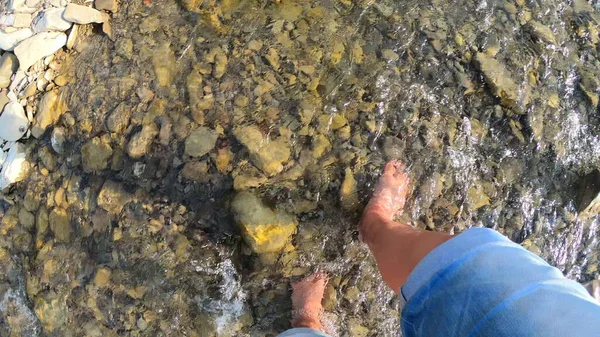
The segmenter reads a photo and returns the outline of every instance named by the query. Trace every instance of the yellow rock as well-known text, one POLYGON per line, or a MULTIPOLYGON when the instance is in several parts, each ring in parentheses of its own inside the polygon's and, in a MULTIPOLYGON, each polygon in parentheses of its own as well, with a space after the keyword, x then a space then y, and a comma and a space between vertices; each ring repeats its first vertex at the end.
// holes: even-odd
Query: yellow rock
POLYGON ((559 94, 553 93, 548 98, 547 105, 553 108, 558 108, 560 105, 560 99, 558 95, 559 94))
POLYGON ((263 203, 258 197, 247 191, 244 191, 237 194, 231 204, 233 214, 241 230, 244 239, 253 252, 261 254, 278 252, 284 249, 290 241, 297 228, 297 220, 291 215, 282 211, 275 211, 263 203))
POLYGON ((345 51, 345 48, 343 43, 339 41, 336 41, 333 48, 330 59, 332 64, 334 65, 338 64, 341 60, 345 51))
POLYGON ((95 277, 94 278, 94 284, 99 287, 102 287, 107 286, 110 280, 111 272, 111 270, 106 268, 100 268, 96 273, 95 277))
POLYGON ((340 190, 340 202, 343 209, 348 210, 355 210, 360 204, 358 197, 357 190, 357 184, 353 173, 351 168, 347 167, 345 170, 345 175, 340 190))

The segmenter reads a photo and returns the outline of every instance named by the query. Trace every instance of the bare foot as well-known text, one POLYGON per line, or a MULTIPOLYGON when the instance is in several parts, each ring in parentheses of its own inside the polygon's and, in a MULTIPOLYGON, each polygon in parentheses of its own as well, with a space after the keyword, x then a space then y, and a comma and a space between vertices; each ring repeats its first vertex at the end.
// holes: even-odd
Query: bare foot
POLYGON ((318 273, 307 277, 303 280, 292 285, 293 291, 292 297, 293 311, 292 327, 304 327, 322 331, 323 327, 321 323, 320 316, 322 312, 322 307, 321 303, 327 281, 327 278, 324 274, 318 273))
POLYGON ((365 233, 373 223, 390 222, 398 211, 404 208, 408 191, 409 179, 405 165, 401 162, 397 160, 393 160, 385 164, 383 173, 379 180, 372 197, 365 209, 359 227, 362 241, 365 237, 365 233))

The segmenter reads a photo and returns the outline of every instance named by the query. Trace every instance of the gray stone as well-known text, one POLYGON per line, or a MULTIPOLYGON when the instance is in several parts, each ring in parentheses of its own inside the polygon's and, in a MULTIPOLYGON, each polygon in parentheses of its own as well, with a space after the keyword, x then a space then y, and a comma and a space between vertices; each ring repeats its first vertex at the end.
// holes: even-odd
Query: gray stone
POLYGON ((64 18, 65 8, 49 8, 41 13, 33 26, 34 33, 49 31, 65 31, 72 27, 72 23, 64 18))
POLYGON ((31 212, 24 208, 21 208, 18 215, 19 221, 27 230, 32 229, 35 225, 35 215, 31 212))
POLYGON ((548 43, 556 45, 557 43, 555 36, 552 30, 548 27, 538 22, 532 20, 527 23, 527 27, 533 36, 542 41, 548 43))
POLYGON ((206 154, 212 150, 215 146, 218 138, 218 134, 214 131, 206 127, 200 127, 190 133, 185 142, 185 154, 189 156, 196 157, 200 157, 206 154))
POLYGON ((108 167, 108 161, 112 155, 113 152, 111 146, 105 142, 99 137, 95 137, 89 141, 81 148, 82 162, 84 171, 89 172, 93 172, 97 171, 102 170, 108 167))
POLYGON ((147 124, 149 125, 144 125, 142 129, 131 138, 127 146, 127 151, 128 155, 132 158, 139 158, 147 154, 154 139, 159 133, 158 129, 154 123, 147 124))
POLYGON ((114 13, 116 12, 118 8, 118 4, 116 0, 95 0, 94 3, 94 7, 99 10, 105 10, 114 13))
POLYGON ((0 58, 0 88, 6 88, 10 85, 13 74, 17 71, 19 67, 19 63, 17 57, 13 53, 9 52, 5 52, 0 58))
POLYGON ((14 48, 14 52, 19 61, 20 69, 27 70, 32 65, 44 57, 48 56, 53 54, 65 45, 68 37, 62 32, 41 32, 21 42, 14 48))
POLYGON ((241 230, 243 238, 250 248, 256 253, 272 253, 281 251, 290 241, 297 228, 297 221, 295 217, 285 212, 273 210, 263 203, 260 198, 247 191, 242 191, 237 194, 233 200, 231 206, 234 217, 241 230))
POLYGON ((108 20, 108 15, 90 7, 78 5, 70 3, 66 7, 63 17, 67 20, 74 23, 79 24, 102 23, 108 20))
POLYGON ((65 132, 64 128, 59 127, 55 127, 53 131, 51 137, 51 145, 55 152, 59 154, 63 154, 64 152, 64 148, 66 140, 65 132))
POLYGON ((233 133, 236 138, 250 151, 250 160, 268 176, 272 176, 283 171, 283 164, 289 160, 291 153, 288 141, 282 138, 271 140, 263 136, 262 132, 255 126, 243 126, 235 129, 233 133))

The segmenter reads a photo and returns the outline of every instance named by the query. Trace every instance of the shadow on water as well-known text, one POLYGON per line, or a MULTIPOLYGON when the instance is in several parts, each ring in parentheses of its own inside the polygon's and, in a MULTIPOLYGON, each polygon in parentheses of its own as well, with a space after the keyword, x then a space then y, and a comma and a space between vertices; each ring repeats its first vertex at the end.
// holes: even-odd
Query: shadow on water
POLYGON ((86 46, 64 66, 73 81, 62 92, 69 110, 38 142, 28 142, 33 169, 28 179, 16 187, 0 205, 4 235, 0 254, 10 272, 0 280, 2 332, 28 335, 147 336, 272 336, 290 327, 290 281, 318 269, 332 275, 325 299, 328 326, 339 336, 394 336, 399 328, 397 297, 384 285, 367 250, 357 241, 356 222, 384 162, 397 157, 409 164, 414 187, 404 220, 423 229, 458 233, 472 226, 492 227, 545 258, 573 279, 584 281, 598 277, 597 216, 582 217, 583 211, 599 191, 598 91, 598 13, 583 1, 350 1, 153 1, 149 6, 140 1, 125 1, 113 18, 114 42, 96 33, 85 38, 86 46), (238 189, 250 190, 270 206, 296 215, 299 231, 282 253, 254 255, 242 240, 228 205, 238 189), (263 136, 258 147, 282 140, 291 153, 273 175, 257 162, 257 153, 234 132, 239 126, 256 126, 263 136), (188 156, 185 140, 202 125, 219 134, 214 145, 200 156, 188 156), (99 204, 98 195, 109 180, 120 187, 114 211, 99 204), (52 142, 56 128, 65 132, 64 151, 57 153, 52 142), (133 150, 130 145, 148 136, 150 141, 133 150), (82 154, 93 139, 92 156, 82 154))

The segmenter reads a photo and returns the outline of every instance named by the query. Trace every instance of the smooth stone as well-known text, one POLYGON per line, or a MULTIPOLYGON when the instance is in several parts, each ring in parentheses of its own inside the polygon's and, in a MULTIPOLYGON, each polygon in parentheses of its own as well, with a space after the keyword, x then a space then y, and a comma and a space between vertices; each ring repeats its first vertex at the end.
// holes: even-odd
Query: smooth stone
POLYGON ((0 117, 0 139, 3 139, 7 141, 16 141, 22 138, 27 131, 29 126, 29 122, 25 114, 23 107, 18 102, 10 102, 4 108, 0 117))
POLYGON ((78 5, 70 3, 66 7, 63 17, 67 20, 74 23, 79 24, 102 23, 106 21, 108 17, 106 14, 99 11, 90 7, 78 5))
POLYGON ((118 4, 116 0, 95 0, 94 3, 94 7, 99 10, 105 10, 114 13, 116 12, 118 8, 118 4))
POLYGON ((0 49, 7 51, 13 51, 20 42, 29 38, 33 35, 33 31, 28 28, 15 30, 11 30, 4 28, 6 29, 0 29, 0 49))
POLYGON ((122 210, 125 205, 132 201, 132 195, 125 191, 121 183, 116 182, 111 180, 107 180, 104 184, 97 198, 98 207, 99 206, 110 213, 115 214, 119 214, 122 210))
POLYGON ((65 31, 72 27, 72 23, 64 19, 65 8, 50 8, 41 13, 33 27, 34 32, 38 33, 48 31, 65 31))
POLYGON ((14 53, 18 57, 20 69, 25 71, 32 65, 44 57, 48 56, 53 54, 65 45, 68 37, 62 32, 41 32, 19 43, 14 49, 14 53))
POLYGON ((140 131, 134 135, 132 137, 127 145, 127 152, 130 157, 136 159, 146 155, 150 148, 154 139, 159 133, 158 129, 154 123, 147 124, 149 125, 144 125, 140 131))
POLYGON ((17 143, 11 147, 3 164, 2 168, 0 172, 0 191, 14 183, 18 182, 22 180, 26 177, 27 169, 27 163, 26 159, 25 148, 23 144, 17 143))
POLYGON ((215 146, 218 138, 218 134, 214 131, 206 127, 200 127, 190 133, 190 135, 186 138, 184 151, 186 155, 194 157, 200 157, 206 154, 212 150, 215 146))
POLYGON ((59 109, 57 106, 58 95, 56 91, 50 91, 46 93, 39 103, 38 106, 37 112, 35 116, 33 125, 32 130, 32 135, 36 138, 41 137, 47 128, 48 126, 52 125, 57 122, 60 117, 62 113, 62 109, 59 109))
POLYGON ((556 38, 553 31, 548 27, 538 22, 532 20, 532 21, 528 22, 526 26, 530 30, 532 35, 544 42, 556 45, 557 43, 556 38))
POLYGON ((503 106, 510 108, 517 109, 517 112, 522 112, 521 107, 527 105, 529 101, 529 94, 528 89, 523 93, 514 80, 510 77, 510 73, 502 63, 491 57, 483 53, 477 53, 474 59, 475 66, 481 71, 488 85, 491 89, 493 94, 500 99, 503 106))
POLYGON ((28 13, 16 13, 12 14, 5 14, 0 17, 0 24, 6 26, 16 28, 29 28, 33 19, 32 15, 28 13))
POLYGON ((5 52, 0 58, 0 88, 6 88, 10 85, 12 77, 19 68, 19 62, 17 58, 14 54, 9 52, 5 52))
POLYGON ((235 196, 232 202, 231 207, 234 217, 240 228, 244 239, 253 252, 260 254, 279 252, 290 242, 292 235, 296 233, 297 225, 297 221, 295 217, 283 211, 277 211, 272 209, 262 202, 262 200, 253 194, 247 191, 242 191, 235 196))
POLYGON ((5 105, 9 103, 10 101, 7 94, 8 94, 8 92, 5 88, 5 90, 0 91, 0 111, 2 111, 4 109, 5 105))
POLYGON ((65 129, 60 127, 56 127, 55 129, 54 127, 51 137, 51 145, 55 152, 59 154, 61 154, 64 152, 65 148, 64 148, 66 140, 66 134, 65 129))

